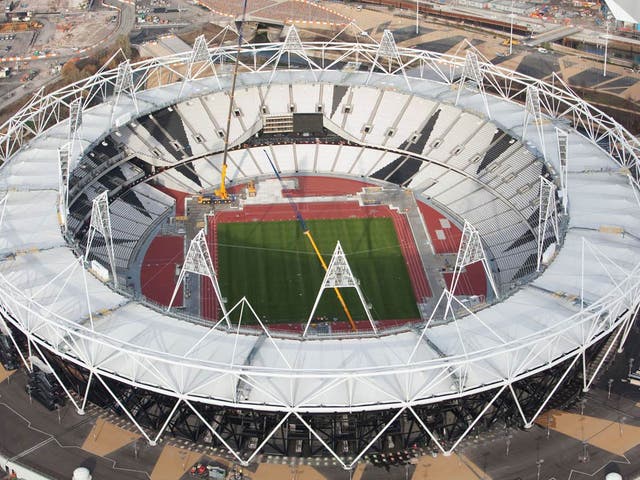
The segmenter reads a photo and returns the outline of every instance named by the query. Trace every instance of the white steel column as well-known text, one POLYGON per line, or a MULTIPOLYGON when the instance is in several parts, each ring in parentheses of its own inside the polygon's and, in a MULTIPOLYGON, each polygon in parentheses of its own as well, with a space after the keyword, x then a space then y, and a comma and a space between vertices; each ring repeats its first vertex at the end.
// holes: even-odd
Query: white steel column
POLYGON ((443 454, 446 453, 444 448, 440 442, 432 432, 413 408, 412 406, 409 406, 408 409, 416 419, 425 432, 426 432, 443 454))
POLYGON ((513 51, 513 37, 514 17, 515 17, 514 10, 514 0, 511 0, 510 16, 510 26, 509 47, 509 55, 511 55, 513 51))
POLYGON ((557 146, 558 150, 560 165, 560 176, 562 192, 562 197, 563 211, 566 216, 568 207, 568 165, 569 147, 568 143, 569 135, 566 131, 560 128, 556 127, 557 146))
POLYGON ((541 152, 544 158, 546 159, 545 141, 544 137, 543 122, 543 118, 541 108, 540 95, 538 87, 530 84, 526 89, 526 101, 525 105, 522 135, 522 141, 525 141, 528 126, 532 120, 536 127, 539 139, 541 152))
POLYGON ((139 112, 139 107, 136 95, 132 68, 129 59, 119 64, 117 70, 114 89, 115 98, 112 113, 112 117, 119 102, 121 95, 128 95, 131 99, 138 114, 139 112))
POLYGON ((208 429, 227 449, 237 460, 241 464, 244 466, 248 466, 248 462, 242 459, 242 458, 224 439, 207 421, 202 415, 189 401, 185 399, 184 402, 195 414, 203 423, 208 429))
POLYGON ((471 88, 477 89, 482 98, 483 103, 489 119, 491 119, 491 114, 484 86, 484 76, 480 66, 477 53, 471 49, 467 49, 461 77, 460 77, 458 84, 458 90, 455 104, 458 105, 463 87, 466 85, 471 88))
POLYGON ((104 238, 115 287, 117 288, 118 284, 112 235, 108 198, 108 191, 105 190, 99 195, 93 199, 91 216, 87 242, 85 253, 85 261, 88 261, 90 251, 96 232, 100 233, 104 238))
MULTIPOLYGON (((16 341, 10 328, 7 324, 5 320, 1 314, 0 317, 0 324, 3 326, 2 331, 5 332, 10 339, 15 349, 24 365, 30 373, 32 371, 32 367, 30 363, 25 357, 19 347, 16 341)), ((2 305, 0 305, 0 310, 2 310, 7 314, 9 313, 4 309, 2 305)))
POLYGON ((80 408, 77 412, 80 415, 84 415, 87 402, 90 391, 91 384, 93 379, 93 370, 90 370, 90 372, 84 394, 82 404, 80 408))
POLYGON ((624 327, 623 335, 620 341, 618 349, 618 353, 621 353, 625 344, 631 329, 637 317, 640 312, 640 304, 638 304, 633 311, 629 319, 624 327))
MULTIPOLYGON (((598 363, 593 373, 589 379, 585 373, 584 378, 584 391, 588 391, 595 380, 599 372, 605 361, 608 357, 611 351, 615 345, 621 333, 625 330, 626 324, 623 322, 617 329, 617 331, 613 339, 610 343, 604 354, 598 363)), ((619 344, 622 345, 622 340, 619 344)), ((583 357, 584 359, 584 352, 583 357)))
POLYGON ((377 335, 377 329, 361 290, 358 282, 353 275, 344 252, 339 241, 338 241, 335 248, 329 265, 318 293, 314 304, 303 332, 303 337, 306 336, 309 327, 324 290, 329 288, 333 289, 350 287, 355 288, 373 330, 377 335))
POLYGON ((211 64, 211 58, 209 54, 207 43, 204 34, 196 37, 189 60, 188 67, 187 78, 190 80, 195 78, 203 69, 211 64), (196 64, 204 62, 204 65, 196 69, 196 64))
POLYGON ((553 396, 568 374, 575 365, 577 360, 581 357, 582 353, 578 353, 571 362, 568 367, 565 371, 552 390, 540 406, 529 422, 525 422, 525 428, 530 428, 535 420, 542 411, 549 401, 553 396))
POLYGON ((610 35, 609 36, 610 26, 610 22, 608 12, 605 16, 606 29, 606 33, 604 37, 605 41, 605 47, 603 67, 603 76, 606 77, 607 75, 608 51, 608 46, 610 35))
POLYGON ((58 187, 59 195, 58 202, 59 220, 64 229, 67 230, 68 202, 68 181, 69 171, 68 167, 69 163, 69 154, 67 149, 58 148, 57 151, 58 163, 59 183, 58 187))
POLYGON ((71 102, 69 106, 70 113, 69 118, 67 145, 68 161, 67 170, 67 189, 68 187, 68 176, 75 167, 76 163, 76 160, 81 152, 82 148, 80 141, 81 141, 81 128, 82 124, 83 102, 82 97, 78 97, 71 102), (76 151, 79 147, 80 152, 76 151))
POLYGON ((539 273, 541 267, 542 257, 544 253, 544 246, 547 235, 548 229, 552 227, 556 242, 559 240, 559 230, 557 208, 555 198, 556 187, 554 183, 540 175, 539 206, 538 218, 537 259, 537 270, 539 273))
POLYGON ((174 405, 174 406, 168 415, 166 419, 153 441, 155 443, 157 443, 160 438, 169 424, 171 420, 177 409, 182 401, 182 400, 183 399, 179 398, 178 399, 174 405))
POLYGON ((6 207, 8 202, 9 194, 7 191, 0 201, 0 227, 1 229, 3 223, 6 207))
POLYGON ((264 446, 275 434, 288 418, 293 414, 290 410, 274 427, 271 431, 256 448, 249 458, 246 459, 247 465, 251 463, 255 456, 259 454, 264 446))
POLYGON ((201 229, 196 236, 192 239, 175 287, 167 310, 170 310, 186 273, 193 273, 207 277, 211 282, 222 311, 226 323, 230 328, 230 324, 225 306, 209 250, 207 244, 204 229, 201 229))
POLYGON ((101 377, 100 375, 94 373, 94 377, 98 379, 103 386, 121 409, 129 419, 136 427, 145 438, 150 446, 155 446, 156 442, 149 437, 149 436, 139 423, 135 420, 134 416, 129 411, 118 397, 101 377))
POLYGON ((468 427, 465 431, 445 454, 446 455, 451 454, 463 439, 464 439, 477 423, 480 419, 493 404, 497 398, 501 395, 507 386, 506 384, 500 388, 491 401, 487 403, 483 409, 479 414, 468 427))
MULTIPOLYGON (((325 448, 342 466, 345 470, 349 470, 349 468, 342 459, 327 443, 304 419, 296 410, 293 410, 293 413, 308 430, 325 448)), ((377 437, 379 437, 379 433, 377 437)))
POLYGON ((44 362, 51 371, 52 374, 55 378, 71 402, 76 408, 76 411, 80 412, 81 408, 75 400, 71 394, 69 390, 64 384, 59 376, 53 368, 48 360, 40 348, 37 342, 31 341, 34 347, 40 355, 40 359, 44 362))

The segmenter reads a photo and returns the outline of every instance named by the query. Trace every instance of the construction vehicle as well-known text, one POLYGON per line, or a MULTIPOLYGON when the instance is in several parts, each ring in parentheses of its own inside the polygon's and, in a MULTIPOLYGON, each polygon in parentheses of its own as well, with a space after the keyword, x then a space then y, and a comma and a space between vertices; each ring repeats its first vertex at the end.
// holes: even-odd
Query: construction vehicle
POLYGON ((229 195, 226 189, 226 181, 227 167, 229 148, 229 138, 231 126, 231 120, 234 109, 234 101, 239 65, 239 60, 242 48, 243 32, 243 26, 246 18, 247 0, 244 0, 241 19, 237 27, 238 31, 238 43, 232 79, 232 84, 229 96, 229 107, 226 124, 224 143, 223 160, 221 170, 221 180, 220 187, 214 191, 219 200, 228 201, 229 195))
POLYGON ((229 195, 227 192, 223 198, 220 194, 218 189, 213 193, 204 193, 197 196, 197 200, 198 204, 208 205, 213 204, 225 204, 232 203, 237 198, 233 195, 229 195))
MULTIPOLYGON (((227 164, 226 159, 226 154, 223 158, 223 163, 221 169, 221 180, 220 187, 214 191, 215 195, 221 200, 228 200, 228 194, 225 183, 226 183, 227 164)), ((225 149, 226 151, 226 146, 225 149)))
MULTIPOLYGON (((520 45, 521 42, 519 40, 515 39, 511 39, 511 45, 520 45)), ((510 42, 510 39, 504 39, 502 43, 503 46, 509 46, 510 42)))
POLYGON ((248 197, 255 197, 256 195, 256 191, 255 182, 252 180, 250 180, 247 185, 247 193, 248 197))

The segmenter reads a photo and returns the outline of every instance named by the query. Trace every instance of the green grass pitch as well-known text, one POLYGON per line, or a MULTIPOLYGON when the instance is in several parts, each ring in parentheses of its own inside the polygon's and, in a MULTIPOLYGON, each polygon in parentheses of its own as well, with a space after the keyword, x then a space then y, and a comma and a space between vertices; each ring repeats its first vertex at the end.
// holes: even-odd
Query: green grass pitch
MULTIPOLYGON (((222 223, 217 225, 218 276, 223 296, 227 297, 227 307, 231 307, 245 295, 258 314, 271 323, 306 322, 324 276, 324 271, 297 221, 274 221, 270 222, 222 223)), ((398 241, 392 220, 388 218, 364 218, 360 219, 322 220, 309 221, 308 226, 327 264, 339 239, 352 269, 368 302, 372 304, 372 314, 375 320, 413 318, 419 317, 407 269, 398 241)), ((323 295, 316 314, 345 321, 346 317, 332 289, 326 289, 323 295)), ((354 288, 345 288, 340 290, 355 320, 365 320, 366 316, 354 288)))

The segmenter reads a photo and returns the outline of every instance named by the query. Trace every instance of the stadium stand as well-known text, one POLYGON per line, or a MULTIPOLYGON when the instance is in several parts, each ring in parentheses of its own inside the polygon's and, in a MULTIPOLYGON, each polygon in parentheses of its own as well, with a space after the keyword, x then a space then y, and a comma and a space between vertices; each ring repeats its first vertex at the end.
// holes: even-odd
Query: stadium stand
MULTIPOLYGON (((514 282, 531 272, 531 257, 537 247, 532 229, 537 227, 537 201, 539 176, 544 173, 542 163, 519 141, 479 115, 445 103, 388 89, 359 86, 312 83, 280 84, 275 82, 265 86, 242 85, 233 110, 230 137, 232 142, 239 141, 246 132, 262 122, 262 116, 321 111, 327 115, 327 126, 338 134, 362 142, 361 146, 320 139, 312 143, 271 141, 266 144, 228 153, 228 173, 231 188, 240 179, 272 175, 263 150, 267 150, 278 170, 284 173, 321 173, 368 177, 410 187, 460 219, 469 220, 480 232, 491 257, 495 260, 500 283, 514 282), (369 147, 367 145, 381 145, 406 151, 431 161, 369 147)), ((201 155, 221 148, 229 102, 228 93, 214 92, 155 111, 123 127, 92 152, 95 159, 87 158, 87 168, 97 168, 128 152, 156 165, 169 165, 192 155, 201 155)), ((222 155, 215 153, 167 170, 156 178, 157 187, 168 191, 195 193, 214 188, 220 174, 222 155)), ((119 186, 142 174, 136 170, 125 171, 122 167, 113 169, 76 194, 72 223, 75 229, 86 221, 92 198, 105 189, 116 193, 119 186)))

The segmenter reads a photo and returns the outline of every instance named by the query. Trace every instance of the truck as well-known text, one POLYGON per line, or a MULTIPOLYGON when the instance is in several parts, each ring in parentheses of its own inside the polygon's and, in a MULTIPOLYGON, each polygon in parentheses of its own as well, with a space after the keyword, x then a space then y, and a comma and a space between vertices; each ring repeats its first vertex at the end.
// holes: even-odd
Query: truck
POLYGON ((214 193, 203 193, 197 197, 198 204, 207 204, 205 205, 214 204, 227 204, 235 202, 235 196, 230 194, 227 198, 223 198, 219 196, 214 193))

